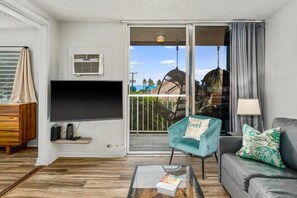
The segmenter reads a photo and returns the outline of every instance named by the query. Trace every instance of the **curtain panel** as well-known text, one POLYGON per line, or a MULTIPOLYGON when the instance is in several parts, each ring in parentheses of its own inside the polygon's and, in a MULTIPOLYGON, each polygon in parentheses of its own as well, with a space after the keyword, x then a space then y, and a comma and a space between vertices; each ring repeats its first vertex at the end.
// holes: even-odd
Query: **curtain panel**
POLYGON ((37 102, 35 94, 35 91, 32 77, 30 59, 29 49, 25 48, 24 47, 21 51, 20 57, 17 65, 15 77, 11 96, 10 101, 10 103, 26 103, 37 102))
POLYGON ((242 127, 244 123, 251 125, 257 129, 262 130, 263 128, 263 114, 264 84, 265 62, 265 28, 264 23, 231 23, 231 58, 230 77, 231 81, 230 104, 230 122, 231 131, 240 132, 242 131, 242 127), (262 115, 260 116, 241 116, 237 115, 238 98, 258 98, 262 115))

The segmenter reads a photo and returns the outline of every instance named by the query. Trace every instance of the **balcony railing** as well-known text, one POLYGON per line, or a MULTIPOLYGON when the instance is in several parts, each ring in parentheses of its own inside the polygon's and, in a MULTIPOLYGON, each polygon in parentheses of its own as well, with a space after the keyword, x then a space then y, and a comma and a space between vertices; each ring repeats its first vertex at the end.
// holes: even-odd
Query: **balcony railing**
MULTIPOLYGON (((175 100, 181 96, 171 95, 158 95, 160 96, 152 95, 154 96, 146 95, 138 95, 129 95, 130 105, 130 134, 167 134, 167 128, 172 125, 175 121, 168 121, 163 118, 158 112, 157 108, 157 97, 159 97, 158 103, 159 102, 167 107, 167 108, 172 109, 174 108, 174 102, 171 102, 175 100), (169 97, 172 100, 168 100, 169 97), (161 99, 164 98, 164 100, 161 99)), ((180 97, 185 97, 184 95, 180 97)))

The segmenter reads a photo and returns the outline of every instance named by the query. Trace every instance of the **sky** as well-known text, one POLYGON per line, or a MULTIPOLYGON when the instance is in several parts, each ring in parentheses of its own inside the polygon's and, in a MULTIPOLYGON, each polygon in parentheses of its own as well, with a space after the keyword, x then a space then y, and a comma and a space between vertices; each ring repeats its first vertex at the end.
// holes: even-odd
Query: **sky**
MULTIPOLYGON (((156 83, 158 79, 162 80, 166 74, 171 70, 176 68, 177 65, 176 60, 176 46, 130 46, 130 72, 138 72, 134 76, 135 81, 134 86, 142 86, 143 79, 148 80, 150 78, 156 83)), ((195 79, 199 81, 203 79, 204 75, 210 71, 217 68, 217 46, 195 46, 195 79)), ((184 46, 179 46, 179 52, 178 69, 185 71, 186 55, 186 50, 184 46)), ((220 68, 225 69, 226 67, 226 47, 221 45, 220 50, 220 68)), ((130 73, 130 81, 132 75, 130 73)))

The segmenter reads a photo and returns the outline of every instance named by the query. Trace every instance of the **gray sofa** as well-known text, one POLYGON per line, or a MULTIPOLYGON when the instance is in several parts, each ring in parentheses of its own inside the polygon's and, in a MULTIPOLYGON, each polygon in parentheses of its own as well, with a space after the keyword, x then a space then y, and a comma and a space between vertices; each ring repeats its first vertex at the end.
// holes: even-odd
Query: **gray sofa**
POLYGON ((264 197, 275 198, 289 198, 293 197, 297 198, 297 119, 279 118, 275 118, 272 127, 281 127, 281 137, 280 150, 282 159, 287 168, 285 169, 280 169, 268 164, 248 159, 244 159, 237 156, 235 154, 242 146, 242 137, 234 136, 230 136, 220 137, 218 155, 219 153, 219 180, 232 197, 237 198, 260 198, 264 197))

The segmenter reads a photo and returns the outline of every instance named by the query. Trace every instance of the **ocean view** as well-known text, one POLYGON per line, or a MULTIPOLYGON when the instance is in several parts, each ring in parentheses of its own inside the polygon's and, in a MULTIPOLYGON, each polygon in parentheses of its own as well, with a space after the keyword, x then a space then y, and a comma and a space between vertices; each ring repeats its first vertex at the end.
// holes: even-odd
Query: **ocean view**
MULTIPOLYGON (((139 91, 143 89, 143 85, 134 85, 134 86, 136 89, 136 91, 139 91)), ((148 90, 152 90, 156 88, 158 86, 155 85, 151 85, 153 86, 146 86, 147 91, 148 90)))

